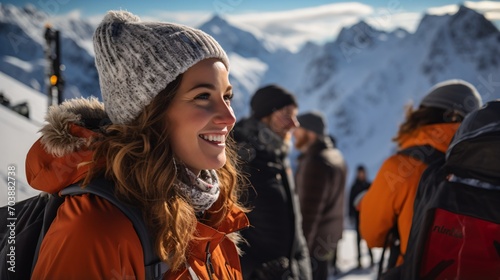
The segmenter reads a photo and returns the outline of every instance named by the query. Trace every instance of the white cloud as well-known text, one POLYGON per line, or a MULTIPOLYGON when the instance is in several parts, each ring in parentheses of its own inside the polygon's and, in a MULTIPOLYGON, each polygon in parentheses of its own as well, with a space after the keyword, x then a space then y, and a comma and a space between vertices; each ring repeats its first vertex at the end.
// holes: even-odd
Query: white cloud
POLYGON ((500 21, 500 11, 487 11, 489 12, 485 12, 484 15, 488 20, 493 21, 500 21))
POLYGON ((275 12, 259 12, 234 15, 228 15, 227 17, 230 22, 253 32, 270 40, 279 41, 281 45, 287 46, 293 50, 297 50, 301 45, 307 41, 312 41, 319 42, 332 39, 338 34, 342 27, 354 24, 361 18, 374 13, 373 8, 367 5, 355 2, 350 3, 344 3, 324 5, 315 7, 275 12))
MULTIPOLYGON (((496 21, 500 21, 500 6, 500 2, 492 1, 478 1, 480 2, 465 1, 463 5, 484 15, 486 19, 494 22, 496 21)), ((452 14, 456 13, 459 9, 459 5, 445 5, 447 6, 436 7, 427 9, 427 13, 435 15, 452 14)), ((499 26, 500 22, 497 23, 499 26)))
MULTIPOLYGON (((500 11, 500 2, 488 1, 481 1, 477 2, 465 1, 463 5, 478 12, 484 14, 488 18, 486 15, 490 15, 490 20, 493 19, 498 20, 500 11)), ((427 9, 427 13, 435 15, 452 14, 456 13, 459 9, 459 5, 447 5, 445 6, 435 7, 427 9)))
POLYGON ((428 8, 426 11, 427 14, 434 15, 438 15, 453 14, 457 12, 459 8, 459 6, 457 5, 447 5, 443 6, 428 8))
POLYGON ((491 21, 500 21, 500 2, 492 1, 483 1, 477 2, 465 1, 464 5, 481 13, 483 13, 486 18, 491 21))
POLYGON ((195 27, 199 26, 211 18, 214 15, 210 12, 195 12, 191 11, 181 12, 160 11, 147 15, 141 17, 142 20, 157 20, 177 23, 182 24, 189 26, 195 27))
POLYGON ((480 2, 465 1, 464 4, 465 6, 478 11, 480 12, 495 11, 500 11, 500 2, 494 1, 478 1, 480 2))
POLYGON ((366 18, 366 22, 373 27, 380 30, 391 31, 398 28, 402 28, 410 32, 414 32, 416 29, 422 17, 422 13, 413 12, 409 12, 387 13, 379 12, 366 18))

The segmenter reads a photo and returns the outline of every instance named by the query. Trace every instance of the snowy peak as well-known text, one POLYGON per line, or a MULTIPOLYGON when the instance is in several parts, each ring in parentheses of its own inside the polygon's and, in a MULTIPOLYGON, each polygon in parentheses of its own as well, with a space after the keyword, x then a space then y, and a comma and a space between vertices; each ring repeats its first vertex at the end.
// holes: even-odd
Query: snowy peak
POLYGON ((0 71, 5 73, 41 92, 46 92, 45 77, 46 62, 44 52, 46 42, 44 37, 46 24, 50 24, 53 29, 60 31, 61 55, 61 63, 66 67, 62 74, 65 84, 63 92, 64 98, 93 95, 100 96, 99 86, 93 57, 92 38, 94 27, 89 23, 82 19, 77 12, 61 17, 52 18, 49 23, 47 14, 37 9, 32 5, 28 5, 22 8, 11 5, 0 4, 0 71))
POLYGON ((32 5, 28 4, 22 8, 7 4, 0 4, 0 22, 3 24, 13 24, 15 23, 18 27, 20 29, 30 37, 36 40, 41 45, 43 38, 36 38, 37 30, 43 28, 46 23, 48 16, 44 13, 38 10, 32 5))
POLYGON ((451 16, 449 15, 435 15, 425 14, 422 18, 414 34, 414 35, 420 39, 423 39, 429 36, 434 34, 433 32, 437 29, 441 28, 441 27, 446 25, 448 21, 451 16))
POLYGON ((264 46, 264 42, 260 41, 255 35, 250 32, 243 30, 232 25, 227 21, 218 15, 214 15, 211 19, 199 27, 200 29, 213 36, 221 45, 227 53, 236 53, 244 57, 261 57, 269 54, 270 53, 264 46))
POLYGON ((364 21, 361 21, 356 24, 348 28, 342 28, 337 38, 337 41, 340 45, 345 44, 353 46, 362 46, 365 48, 369 48, 374 45, 375 45, 377 41, 382 40, 387 34, 386 32, 377 30, 368 24, 364 21))
POLYGON ((222 18, 223 17, 217 14, 214 14, 212 18, 206 22, 205 21, 204 25, 211 26, 218 26, 231 25, 226 20, 222 18))
POLYGON ((444 72, 453 72, 449 68, 452 63, 458 60, 466 62, 473 66, 469 71, 474 71, 495 70, 500 60, 500 52, 498 45, 500 33, 496 27, 481 14, 464 6, 460 6, 459 10, 453 15, 448 15, 436 17, 426 16, 422 21, 421 26, 426 26, 431 22, 435 24, 424 29, 419 28, 417 36, 425 34, 429 37, 428 54, 426 58, 422 64, 424 73, 429 76, 431 82, 436 82, 436 76, 444 72))
POLYGON ((481 14, 473 10, 462 5, 456 13, 452 15, 432 15, 426 14, 422 19, 415 33, 417 35, 424 33, 429 33, 436 30, 443 30, 451 35, 452 38, 460 40, 462 38, 466 37, 473 40, 478 40, 492 35, 498 33, 498 30, 493 23, 488 20, 481 14))
POLYGON ((448 27, 451 33, 452 37, 460 40, 459 36, 460 37, 466 34, 470 40, 478 40, 492 35, 498 33, 498 29, 489 21, 481 14, 480 14, 475 11, 464 6, 460 6, 459 11, 450 18, 448 27))
POLYGON ((498 35, 499 33, 498 29, 481 14, 480 14, 475 11, 464 6, 461 5, 457 13, 450 17, 447 23, 443 28, 449 37, 454 48, 459 55, 468 56, 474 59, 478 59, 477 54, 483 52, 482 50, 481 41, 490 37, 498 35))
POLYGON ((47 18, 47 14, 39 10, 32 4, 26 4, 22 9, 23 12, 28 16, 36 20, 46 20, 47 18))

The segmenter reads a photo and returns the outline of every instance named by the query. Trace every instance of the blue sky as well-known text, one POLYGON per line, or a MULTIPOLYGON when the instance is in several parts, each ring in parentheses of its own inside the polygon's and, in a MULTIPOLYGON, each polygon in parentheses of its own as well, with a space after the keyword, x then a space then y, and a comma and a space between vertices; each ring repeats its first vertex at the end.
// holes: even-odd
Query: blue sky
POLYGON ((362 20, 379 30, 391 31, 401 27, 410 32, 415 31, 424 13, 439 15, 446 14, 454 14, 458 9, 458 5, 462 4, 481 13, 500 28, 500 1, 485 1, 421 0, 364 0, 348 2, 344 0, 329 1, 325 0, 290 0, 286 1, 254 0, 154 0, 147 1, 131 0, 85 0, 7 0, 0 3, 9 3, 19 7, 29 4, 53 17, 69 15, 73 18, 82 18, 96 25, 100 22, 107 11, 120 9, 129 11, 146 21, 163 21, 180 23, 195 27, 199 26, 208 20, 215 14, 219 14, 232 24, 243 29, 250 31, 260 37, 266 37, 268 42, 274 42, 279 45, 284 45, 291 50, 298 50, 305 42, 310 41, 319 43, 334 39, 343 27, 350 26, 362 20))
MULTIPOLYGON (((157 0, 148 1, 130 0, 103 0, 99 1, 91 0, 24 0, 9 0, 1 2, 21 6, 25 4, 30 3, 39 9, 43 10, 52 15, 63 14, 75 10, 80 10, 82 16, 90 16, 101 15, 111 9, 125 9, 133 12, 137 14, 147 15, 160 11, 191 11, 211 13, 219 12, 232 14, 236 14, 261 11, 280 11, 336 3, 342 3, 348 1, 306 0, 293 0, 281 1, 259 0, 165 0, 161 1, 157 0)), ((368 1, 355 1, 377 8, 395 8, 410 12, 420 12, 429 7, 460 3, 463 1, 443 0, 372 0, 368 1)))

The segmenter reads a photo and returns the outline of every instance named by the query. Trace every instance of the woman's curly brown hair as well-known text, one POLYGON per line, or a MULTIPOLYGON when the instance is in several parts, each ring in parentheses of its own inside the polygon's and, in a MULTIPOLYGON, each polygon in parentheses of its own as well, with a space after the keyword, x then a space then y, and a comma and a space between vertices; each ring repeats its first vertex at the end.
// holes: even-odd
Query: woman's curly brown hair
POLYGON ((443 109, 434 107, 421 106, 414 110, 412 104, 408 104, 405 109, 405 118, 404 122, 400 126, 397 135, 391 139, 395 142, 400 143, 402 139, 413 132, 418 128, 422 126, 427 125, 441 123, 461 122, 463 120, 463 116, 456 111, 443 109))

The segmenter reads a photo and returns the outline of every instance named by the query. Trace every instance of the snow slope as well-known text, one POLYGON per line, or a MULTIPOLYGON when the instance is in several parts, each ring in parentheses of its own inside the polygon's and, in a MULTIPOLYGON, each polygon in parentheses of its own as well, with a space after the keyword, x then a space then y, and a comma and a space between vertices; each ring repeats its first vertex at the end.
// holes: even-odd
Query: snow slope
POLYGON ((40 129, 46 110, 47 99, 40 93, 34 90, 6 75, 0 72, 0 89, 11 102, 14 105, 24 101, 28 101, 30 106, 30 115, 33 119, 31 120, 24 117, 4 106, 0 106, 0 131, 2 131, 2 136, 0 139, 0 191, 0 205, 5 205, 7 202, 7 172, 9 166, 15 166, 15 181, 17 185, 17 201, 19 201, 39 193, 29 187, 25 174, 25 157, 32 144, 38 139, 39 135, 38 130, 40 129))

